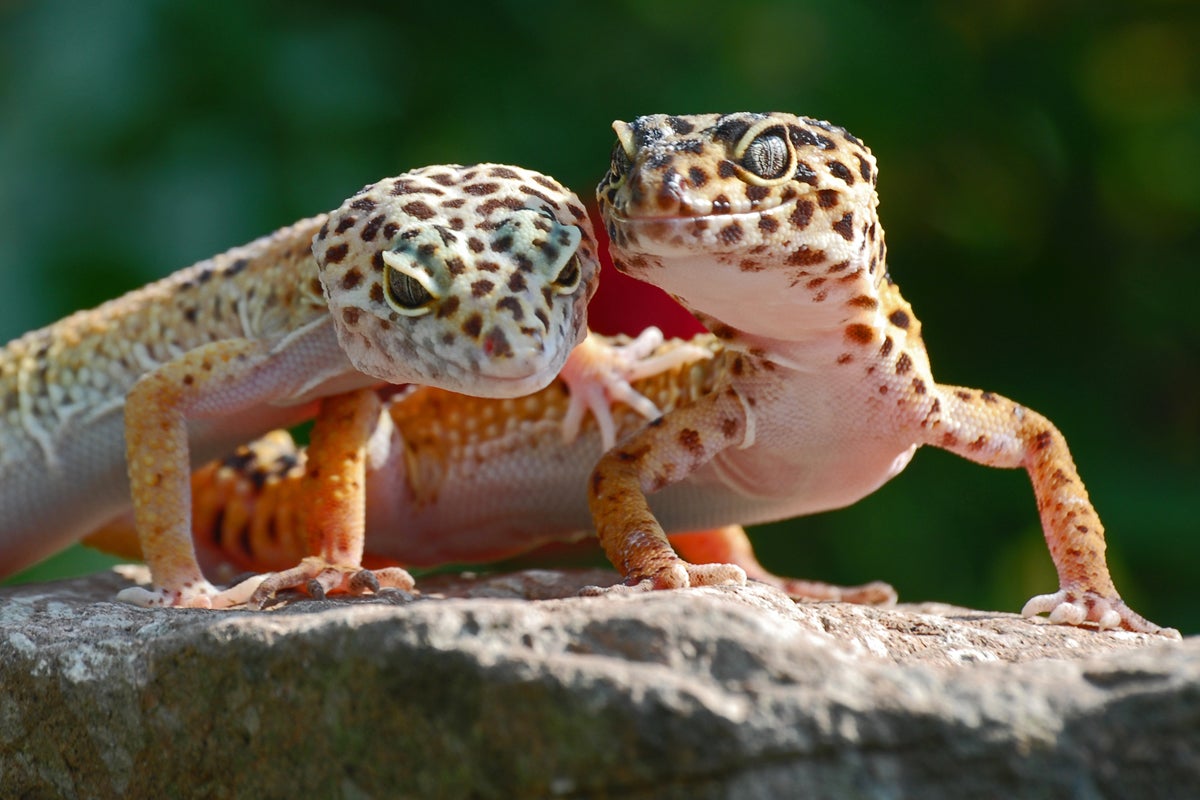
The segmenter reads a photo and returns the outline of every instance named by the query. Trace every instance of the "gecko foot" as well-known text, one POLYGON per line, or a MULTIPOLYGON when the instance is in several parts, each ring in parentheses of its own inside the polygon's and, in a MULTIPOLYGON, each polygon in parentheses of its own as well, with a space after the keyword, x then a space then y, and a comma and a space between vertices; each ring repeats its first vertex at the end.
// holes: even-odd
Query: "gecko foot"
POLYGON ((742 526, 734 525, 717 528, 669 534, 668 540, 679 556, 688 561, 699 563, 724 563, 735 564, 743 569, 749 579, 768 584, 781 590, 794 600, 834 601, 877 606, 894 606, 898 599, 895 589, 887 583, 876 581, 857 586, 841 586, 817 581, 781 576, 770 571, 757 559, 750 540, 742 526))
POLYGON ((657 327, 646 327, 637 337, 622 344, 611 344, 593 334, 589 336, 572 351, 558 377, 568 385, 570 396, 569 404, 561 424, 564 442, 571 443, 577 438, 584 417, 590 411, 595 418, 601 433, 602 445, 606 451, 616 444, 616 422, 612 413, 612 405, 620 401, 648 420, 658 417, 660 412, 655 403, 632 387, 632 382, 690 362, 712 358, 713 353, 706 348, 686 342, 677 342, 659 352, 665 337, 657 327))
POLYGON ((1047 612, 1052 623, 1079 626, 1086 622, 1094 622, 1100 630, 1119 629, 1142 633, 1159 635, 1174 639, 1181 639, 1180 633, 1172 628, 1163 628, 1147 620, 1132 610, 1118 597, 1106 597, 1094 592, 1062 590, 1055 593, 1036 596, 1029 600, 1022 609, 1022 615, 1028 617, 1047 612))
POLYGON ((637 593, 662 590, 726 584, 745 585, 747 580, 745 571, 737 565, 716 563, 694 564, 678 559, 669 565, 660 569, 652 575, 643 577, 632 575, 623 582, 609 587, 586 586, 580 591, 580 595, 589 596, 612 593, 616 594, 637 593))
POLYGON ((117 596, 117 601, 143 607, 160 607, 225 609, 246 603, 251 593, 259 584, 259 575, 225 590, 219 590, 207 581, 191 583, 179 589, 133 587, 122 590, 117 596))
POLYGON ((375 570, 364 569, 359 565, 332 564, 319 557, 304 558, 296 567, 266 576, 249 597, 247 603, 251 608, 260 609, 266 606, 279 592, 290 589, 301 589, 315 599, 324 599, 326 595, 334 593, 346 593, 356 595, 379 592, 384 587, 410 592, 415 588, 415 581, 407 571, 398 567, 391 567, 375 570))

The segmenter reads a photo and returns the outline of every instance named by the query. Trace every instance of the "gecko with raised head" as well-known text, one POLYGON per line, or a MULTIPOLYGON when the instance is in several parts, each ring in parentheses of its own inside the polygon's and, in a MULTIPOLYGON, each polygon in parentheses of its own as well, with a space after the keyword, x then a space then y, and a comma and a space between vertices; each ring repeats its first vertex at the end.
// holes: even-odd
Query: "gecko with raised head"
POLYGON ((710 392, 631 437, 602 458, 590 480, 589 496, 600 539, 610 559, 631 583, 656 588, 745 581, 744 571, 735 564, 690 564, 673 552, 655 515, 670 516, 674 507, 705 503, 713 519, 751 523, 838 508, 859 500, 899 473, 922 444, 944 448, 977 463, 1028 471, 1047 543, 1059 576, 1059 591, 1030 599, 1023 613, 1049 612, 1051 621, 1174 635, 1128 609, 1113 584, 1106 565, 1104 531, 1060 432, 1043 415, 992 392, 935 383, 917 319, 888 272, 883 230, 877 214, 877 161, 862 142, 839 126, 785 113, 738 113, 685 116, 655 115, 614 123, 617 139, 609 172, 596 191, 617 269, 665 290, 695 314, 724 345, 725 376, 710 392))

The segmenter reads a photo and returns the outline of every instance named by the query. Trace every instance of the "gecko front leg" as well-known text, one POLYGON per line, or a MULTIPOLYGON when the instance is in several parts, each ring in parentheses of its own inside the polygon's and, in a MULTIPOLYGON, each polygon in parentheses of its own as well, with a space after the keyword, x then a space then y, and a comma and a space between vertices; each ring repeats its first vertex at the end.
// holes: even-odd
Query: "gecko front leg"
POLYGON ((562 422, 563 441, 570 445, 577 437, 584 419, 590 411, 600 431, 602 445, 606 451, 616 445, 616 423, 611 409, 615 403, 624 403, 649 421, 661 415, 653 401, 632 387, 633 382, 694 361, 712 359, 712 350, 691 342, 675 341, 672 347, 662 348, 665 339, 660 329, 650 325, 636 337, 628 341, 613 340, 591 333, 572 351, 559 376, 570 392, 569 404, 562 422))
POLYGON ((768 571, 757 559, 742 526, 733 525, 711 530, 666 534, 646 502, 646 495, 685 479, 723 450, 743 445, 753 418, 743 398, 728 386, 655 420, 617 447, 604 455, 596 466, 589 484, 589 504, 601 544, 610 560, 625 578, 625 587, 643 591, 729 583, 742 585, 750 578, 778 587, 794 599, 829 600, 874 605, 895 605, 897 592, 887 584, 879 581, 852 587, 778 576, 768 571))
MULTIPOLYGON (((140 605, 161 605, 212 608, 225 608, 245 601, 246 586, 223 591, 216 589, 201 573, 191 536, 191 506, 189 420, 202 421, 219 416, 235 417, 264 407, 272 398, 298 395, 295 374, 310 375, 309 358, 328 363, 336 345, 327 325, 316 324, 296 338, 308 340, 310 345, 271 351, 261 340, 222 340, 194 349, 146 374, 131 389, 124 403, 127 459, 134 516, 142 552, 150 568, 154 584, 151 589, 133 588, 122 591, 118 599, 140 605)), ((300 404, 291 409, 277 411, 275 418, 282 423, 312 415, 310 404, 300 404)))
POLYGON ((353 594, 376 593, 383 587, 412 591, 416 581, 400 566, 369 570, 362 567, 365 538, 366 494, 369 443, 386 417, 377 392, 367 389, 323 399, 311 435, 301 500, 301 519, 307 533, 309 555, 293 568, 267 576, 258 585, 247 604, 260 609, 279 592, 287 589, 302 588, 318 600, 329 593, 342 592, 353 594))
POLYGON ((745 584, 747 575, 741 567, 727 563, 692 564, 678 557, 646 501, 646 495, 685 478, 724 449, 741 443, 747 431, 747 413, 737 392, 728 387, 655 420, 599 460, 589 482, 589 504, 599 539, 610 561, 626 579, 626 585, 646 589, 664 589, 727 583, 745 584))
POLYGON ((927 442, 989 467, 1025 468, 1033 486, 1045 538, 1058 574, 1059 592, 1037 596, 1028 601, 1021 612, 1027 616, 1048 612, 1051 622, 1077 625, 1091 621, 1101 629, 1114 628, 1179 638, 1177 630, 1157 626, 1129 608, 1116 590, 1106 564, 1104 528, 1079 475, 1062 434, 1047 418, 1002 396, 963 387, 937 385, 935 400, 922 424, 927 442))

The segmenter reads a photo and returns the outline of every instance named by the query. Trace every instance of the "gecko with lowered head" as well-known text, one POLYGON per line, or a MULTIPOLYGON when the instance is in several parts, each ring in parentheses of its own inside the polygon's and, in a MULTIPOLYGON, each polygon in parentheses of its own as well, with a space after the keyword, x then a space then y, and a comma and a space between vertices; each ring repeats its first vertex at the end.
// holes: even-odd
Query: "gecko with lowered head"
POLYGON ((519 396, 549 383, 586 330, 586 303, 596 285, 595 243, 586 213, 576 197, 551 178, 522 168, 486 165, 427 167, 366 186, 331 214, 307 219, 100 306, 14 340, 0 350, 0 575, 11 573, 68 544, 132 505, 141 544, 154 577, 152 590, 132 590, 123 599, 145 604, 220 606, 238 601, 210 585, 196 563, 190 527, 190 468, 272 428, 312 417, 320 398, 368 386, 414 382, 494 396, 519 396))
MULTIPOLYGON (((500 399, 473 397, 425 386, 382 400, 370 389, 331 398, 315 423, 308 449, 297 448, 287 431, 276 431, 193 473, 193 524, 198 554, 206 572, 231 578, 245 572, 278 572, 244 584, 258 586, 249 604, 259 607, 282 588, 301 588, 318 597, 335 590, 357 593, 377 586, 340 583, 328 576, 290 570, 291 565, 318 554, 322 563, 336 559, 322 549, 331 534, 336 548, 355 553, 378 574, 403 566, 430 567, 453 563, 482 563, 522 554, 541 545, 586 539, 592 527, 583 488, 596 459, 618 439, 635 432, 651 417, 666 414, 706 392, 720 372, 709 367, 720 346, 711 335, 663 343, 660 331, 651 327, 630 342, 592 335, 579 347, 588 352, 588 363, 602 365, 605 380, 632 389, 602 402, 617 401, 608 413, 577 419, 577 388, 560 378, 541 391, 519 398, 500 399), (361 483, 363 510, 346 518, 341 511, 347 503, 322 499, 329 486, 361 483), (330 476, 329 465, 344 464, 353 477, 330 476)), ((84 543, 126 557, 141 557, 131 519, 121 518, 93 533, 84 543)), ((744 563, 758 578, 772 579, 755 561, 743 531, 688 534, 683 544, 693 555, 716 546, 716 540, 740 543, 748 559, 744 563)))

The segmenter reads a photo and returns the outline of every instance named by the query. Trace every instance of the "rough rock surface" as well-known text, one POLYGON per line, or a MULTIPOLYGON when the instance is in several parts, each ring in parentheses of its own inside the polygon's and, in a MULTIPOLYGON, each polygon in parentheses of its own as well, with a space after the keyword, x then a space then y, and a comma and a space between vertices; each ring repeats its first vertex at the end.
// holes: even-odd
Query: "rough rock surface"
POLYGON ((527 572, 475 581, 441 581, 441 595, 415 601, 400 595, 370 600, 299 602, 261 613, 143 610, 108 602, 127 582, 118 574, 0 590, 0 795, 7 797, 737 797, 1075 797, 1200 797, 1200 639, 1170 642, 1140 635, 1058 627, 1009 615, 928 604, 880 610, 832 604, 796 604, 763 585, 596 597, 568 597, 584 584, 612 580, 610 573, 527 572))

